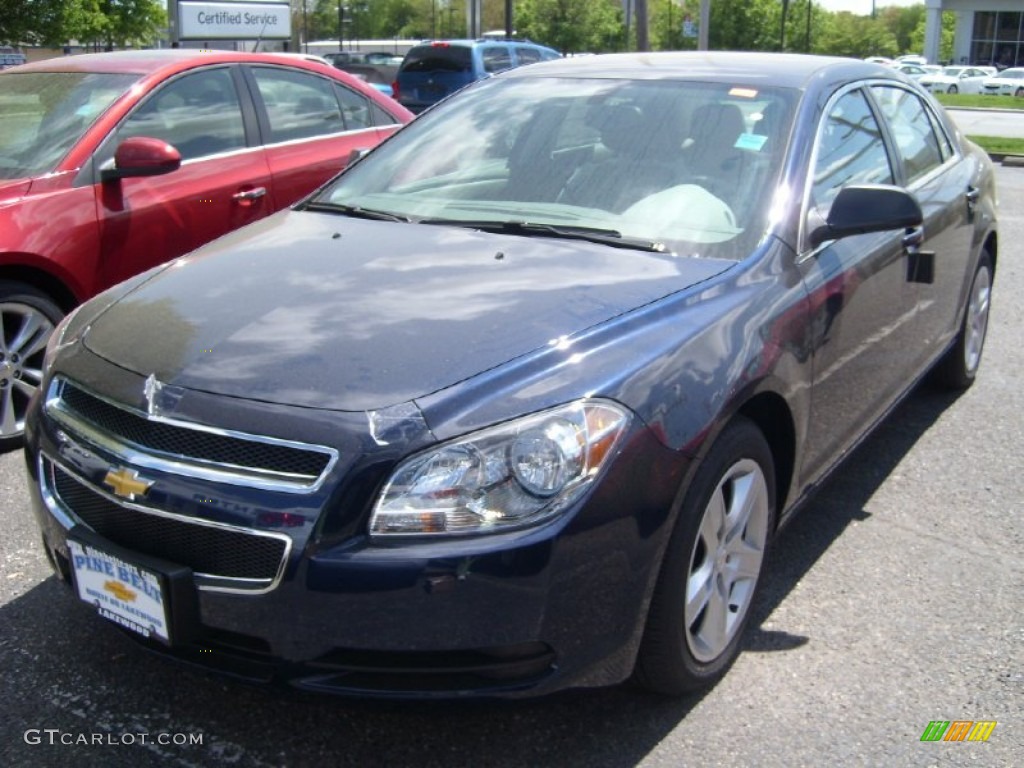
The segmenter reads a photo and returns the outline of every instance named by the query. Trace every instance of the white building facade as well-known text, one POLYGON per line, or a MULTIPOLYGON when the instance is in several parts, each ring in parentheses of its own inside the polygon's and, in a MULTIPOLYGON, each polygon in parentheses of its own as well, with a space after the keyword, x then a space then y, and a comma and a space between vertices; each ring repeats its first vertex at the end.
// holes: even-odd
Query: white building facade
POLYGON ((1024 0, 926 0, 926 30, 924 55, 931 63, 940 59, 941 15, 944 11, 954 12, 956 16, 953 59, 954 63, 965 63, 1003 67, 1024 66, 1024 0))

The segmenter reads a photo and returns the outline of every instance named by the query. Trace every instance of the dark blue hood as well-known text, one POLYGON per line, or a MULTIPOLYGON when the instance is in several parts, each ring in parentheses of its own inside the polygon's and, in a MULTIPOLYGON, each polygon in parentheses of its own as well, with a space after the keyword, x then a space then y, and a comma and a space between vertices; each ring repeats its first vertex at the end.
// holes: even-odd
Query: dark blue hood
POLYGON ((89 349, 117 365, 173 385, 220 394, 295 405, 344 410, 378 409, 429 394, 720 273, 732 263, 615 248, 583 242, 488 234, 460 228, 372 221, 308 212, 287 211, 229 235, 184 258, 111 307, 95 321, 84 339, 89 349))

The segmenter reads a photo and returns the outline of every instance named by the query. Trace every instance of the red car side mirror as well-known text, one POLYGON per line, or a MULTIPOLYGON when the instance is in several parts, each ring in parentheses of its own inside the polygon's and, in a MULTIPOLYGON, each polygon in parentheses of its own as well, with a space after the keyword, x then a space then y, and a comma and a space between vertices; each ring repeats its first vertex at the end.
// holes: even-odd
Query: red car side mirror
POLYGON ((177 170, 181 163, 181 155, 175 147, 161 140, 147 137, 132 137, 124 140, 117 148, 113 159, 106 162, 100 169, 101 178, 104 182, 124 178, 162 175, 177 170))

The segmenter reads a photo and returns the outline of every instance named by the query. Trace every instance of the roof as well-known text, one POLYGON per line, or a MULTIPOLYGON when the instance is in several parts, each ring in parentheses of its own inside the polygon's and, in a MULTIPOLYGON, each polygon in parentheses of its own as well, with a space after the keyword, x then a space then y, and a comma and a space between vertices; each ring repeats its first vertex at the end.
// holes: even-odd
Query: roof
MULTIPOLYGON (((253 62, 282 61, 276 53, 248 53, 229 51, 190 49, 149 49, 141 50, 79 54, 43 60, 20 66, 18 72, 100 72, 144 75, 170 65, 181 64, 202 58, 212 63, 248 61, 253 62)), ((296 61, 301 61, 300 57, 295 57, 296 61)))
POLYGON ((425 40, 419 42, 414 47, 447 46, 455 46, 474 47, 486 45, 498 45, 527 46, 545 48, 552 50, 549 46, 524 38, 515 38, 510 40, 502 38, 478 38, 474 39, 447 39, 425 40))
POLYGON ((539 75, 555 76, 645 79, 680 78, 712 81, 756 83, 760 81, 783 87, 802 88, 813 78, 826 73, 840 77, 892 77, 895 70, 886 66, 849 58, 758 52, 675 52, 603 54, 592 56, 564 58, 506 72, 501 77, 535 77, 539 75))

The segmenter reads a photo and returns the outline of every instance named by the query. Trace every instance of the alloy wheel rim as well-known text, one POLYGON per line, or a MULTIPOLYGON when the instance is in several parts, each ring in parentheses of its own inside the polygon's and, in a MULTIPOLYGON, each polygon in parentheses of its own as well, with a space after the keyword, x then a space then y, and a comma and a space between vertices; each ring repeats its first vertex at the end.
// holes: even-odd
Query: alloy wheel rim
POLYGON ((719 482, 704 511, 691 555, 685 593, 684 624, 689 650, 698 661, 708 663, 719 657, 734 638, 751 604, 764 557, 770 507, 766 481, 760 465, 750 459, 742 459, 731 466, 719 482))
POLYGON ((50 320, 38 310, 29 305, 14 302, 0 304, 0 438, 16 437, 24 431, 25 417, 31 397, 37 392, 42 380, 42 364, 46 344, 54 328, 50 320))
POLYGON ((991 283, 989 270, 982 268, 977 275, 972 290, 967 311, 966 334, 964 349, 964 361, 966 370, 971 373, 975 372, 979 365, 986 334, 989 312, 991 283))

